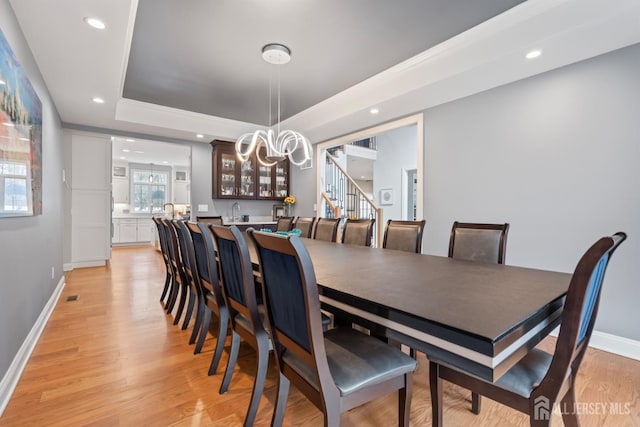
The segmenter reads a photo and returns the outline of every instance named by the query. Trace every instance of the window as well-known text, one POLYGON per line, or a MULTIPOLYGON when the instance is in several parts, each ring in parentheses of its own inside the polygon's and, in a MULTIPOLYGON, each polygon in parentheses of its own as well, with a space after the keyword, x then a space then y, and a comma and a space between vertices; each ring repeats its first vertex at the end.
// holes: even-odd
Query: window
POLYGON ((2 213, 25 213, 29 211, 29 195, 30 189, 27 184, 27 163, 4 161, 0 161, 0 187, 3 191, 0 195, 2 198, 1 208, 2 213))
POLYGON ((134 212, 141 213, 155 214, 164 212, 164 205, 168 199, 168 172, 149 169, 148 170, 135 168, 131 170, 132 183, 133 207, 134 212))

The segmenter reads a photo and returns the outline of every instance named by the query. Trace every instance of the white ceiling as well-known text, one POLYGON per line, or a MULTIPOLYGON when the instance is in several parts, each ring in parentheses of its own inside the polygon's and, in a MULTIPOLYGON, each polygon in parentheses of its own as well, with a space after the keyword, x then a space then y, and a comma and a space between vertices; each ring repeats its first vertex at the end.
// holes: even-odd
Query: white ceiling
MULTIPOLYGON (((640 0, 529 0, 485 22, 438 44, 415 56, 346 89, 294 115, 283 122, 283 126, 302 132, 314 143, 365 128, 446 102, 623 47, 640 41, 640 0), (544 54, 535 60, 524 60, 524 54, 531 49, 541 49, 544 54), (370 107, 377 107, 381 112, 374 116, 369 113, 370 107)), ((256 124, 124 98, 123 93, 138 5, 138 0, 9 0, 33 53, 63 122, 67 124, 180 140, 207 141, 216 138, 235 138, 245 132, 255 130, 256 124), (97 32, 82 21, 86 16, 95 16, 106 22, 107 30, 97 32), (107 100, 101 105, 90 102, 95 95, 107 100), (198 140, 195 133, 204 133, 205 138, 198 140)), ((356 61, 350 64, 335 64, 331 71, 338 75, 344 66, 358 66, 356 61)), ((306 22, 315 17, 302 15, 296 23, 304 30, 306 22)), ((220 41, 230 43, 236 34, 218 34, 220 41)), ((265 22, 269 26, 288 25, 292 23, 265 22)), ((181 1, 180 6, 187 9, 192 2, 181 1)), ((402 0, 394 3, 402 8, 402 0)), ((236 32, 242 36, 243 28, 236 32)))
POLYGON ((135 138, 112 137, 112 149, 114 164, 121 163, 135 163, 174 166, 189 168, 190 164, 191 148, 187 145, 161 142, 135 138))

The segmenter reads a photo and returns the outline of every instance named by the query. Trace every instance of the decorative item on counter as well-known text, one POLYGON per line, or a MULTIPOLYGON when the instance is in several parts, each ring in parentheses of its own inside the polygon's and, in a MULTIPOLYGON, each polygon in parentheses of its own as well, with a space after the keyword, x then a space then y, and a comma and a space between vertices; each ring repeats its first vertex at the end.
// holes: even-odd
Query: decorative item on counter
POLYGON ((285 212, 285 216, 289 217, 293 216, 293 206, 296 202, 296 198, 292 195, 288 195, 284 200, 285 212))

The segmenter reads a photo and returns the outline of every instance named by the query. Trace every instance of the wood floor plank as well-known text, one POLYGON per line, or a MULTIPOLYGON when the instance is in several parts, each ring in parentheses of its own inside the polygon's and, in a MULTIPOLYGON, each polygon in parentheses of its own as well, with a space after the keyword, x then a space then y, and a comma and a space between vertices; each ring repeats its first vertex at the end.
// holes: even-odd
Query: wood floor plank
MULTIPOLYGON (((208 377, 207 372, 216 341, 209 335, 200 355, 193 355, 193 346, 187 345, 193 324, 185 332, 173 323, 173 316, 166 314, 158 300, 164 283, 163 265, 159 253, 150 247, 114 248, 110 266, 75 270, 66 274, 66 286, 0 421, 0 426, 206 426, 229 427, 242 425, 252 387, 256 361, 252 348, 243 344, 229 390, 225 395, 218 394, 230 343, 228 338, 218 374, 208 377), (78 294, 79 300, 67 302, 65 297, 78 294)), ((578 401, 583 404, 605 403, 612 406, 619 405, 625 414, 604 413, 579 415, 582 426, 640 426, 640 362, 589 348, 576 383, 578 401)), ((444 392, 444 423, 450 426, 527 426, 529 421, 525 415, 485 399, 481 414, 477 416, 470 412, 470 392, 445 383, 444 392)), ((397 418, 397 397, 390 395, 342 414, 342 426, 395 426, 397 418)), ((431 414, 427 364, 424 355, 418 355, 419 365, 414 377, 414 389, 411 412, 411 425, 431 425, 431 414)), ((292 387, 285 416, 285 426, 322 426, 322 414, 292 387)), ((255 425, 269 426, 275 398, 277 374, 271 362, 255 425)), ((555 340, 550 337, 540 344, 546 351, 553 352, 555 340)), ((561 415, 553 414, 552 426, 562 426, 561 415)))

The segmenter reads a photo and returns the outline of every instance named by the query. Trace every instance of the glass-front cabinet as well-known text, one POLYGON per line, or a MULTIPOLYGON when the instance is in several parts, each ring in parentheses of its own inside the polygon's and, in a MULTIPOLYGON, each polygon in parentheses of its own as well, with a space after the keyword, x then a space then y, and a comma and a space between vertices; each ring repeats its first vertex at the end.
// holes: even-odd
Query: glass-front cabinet
POLYGON ((255 199, 256 195, 255 170, 256 161, 254 157, 246 161, 240 161, 237 156, 233 145, 227 142, 213 141, 213 198, 228 198, 232 199, 245 198, 255 199))
POLYGON ((247 161, 240 161, 235 151, 234 143, 226 141, 215 140, 211 142, 213 148, 212 155, 213 175, 212 173, 213 198, 245 199, 283 200, 289 194, 289 163, 288 158, 272 166, 266 166, 257 161, 256 155, 252 155, 247 161))

